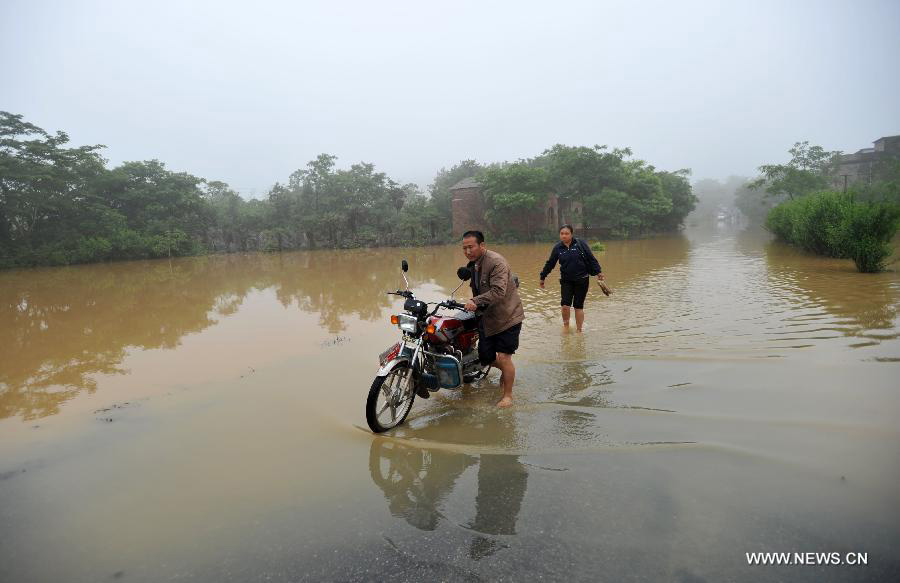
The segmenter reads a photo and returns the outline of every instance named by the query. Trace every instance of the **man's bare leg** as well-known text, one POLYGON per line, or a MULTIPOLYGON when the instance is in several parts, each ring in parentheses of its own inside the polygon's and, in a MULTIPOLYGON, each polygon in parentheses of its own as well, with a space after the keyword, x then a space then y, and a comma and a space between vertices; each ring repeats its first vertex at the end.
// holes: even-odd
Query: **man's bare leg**
POLYGON ((584 319, 584 310, 582 309, 575 308, 574 313, 575 311, 575 319, 577 331, 580 332, 582 331, 584 319))
POLYGON ((570 306, 562 306, 561 308, 563 324, 567 328, 570 324, 570 306))
POLYGON ((512 355, 498 352, 494 366, 501 370, 501 385, 503 392, 502 398, 497 404, 498 407, 508 407, 513 404, 512 397, 512 389, 515 379, 515 368, 512 361, 512 355))

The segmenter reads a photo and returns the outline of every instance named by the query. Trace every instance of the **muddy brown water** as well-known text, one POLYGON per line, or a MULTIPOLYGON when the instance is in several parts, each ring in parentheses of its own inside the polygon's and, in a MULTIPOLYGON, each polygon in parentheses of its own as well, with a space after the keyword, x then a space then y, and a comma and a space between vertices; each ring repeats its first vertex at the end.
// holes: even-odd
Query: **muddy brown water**
POLYGON ((592 283, 583 335, 564 331, 559 323, 556 277, 541 291, 536 279, 550 245, 496 245, 518 273, 527 314, 518 354, 514 408, 499 412, 497 377, 416 403, 406 424, 386 436, 374 437, 365 426, 363 404, 381 352, 399 336, 388 320, 400 305, 383 293, 400 285, 399 259, 409 259, 411 284, 422 299, 441 300, 456 285, 455 268, 465 262, 459 247, 252 254, 0 272, 0 581, 595 580, 751 581, 896 580, 900 577, 900 277, 895 269, 878 275, 858 275, 850 262, 813 257, 774 242, 764 233, 720 227, 647 240, 610 242, 599 258, 615 294, 607 298, 592 283), (749 566, 745 552, 867 552, 866 566, 749 566))

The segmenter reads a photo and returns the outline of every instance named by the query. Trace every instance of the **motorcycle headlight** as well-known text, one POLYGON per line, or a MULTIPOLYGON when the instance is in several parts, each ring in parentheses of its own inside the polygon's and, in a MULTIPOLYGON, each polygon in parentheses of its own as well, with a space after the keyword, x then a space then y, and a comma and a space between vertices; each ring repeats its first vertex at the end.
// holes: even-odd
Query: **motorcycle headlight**
POLYGON ((412 333, 416 333, 417 329, 417 318, 413 316, 409 315, 401 314, 398 318, 398 327, 402 330, 406 332, 412 333))

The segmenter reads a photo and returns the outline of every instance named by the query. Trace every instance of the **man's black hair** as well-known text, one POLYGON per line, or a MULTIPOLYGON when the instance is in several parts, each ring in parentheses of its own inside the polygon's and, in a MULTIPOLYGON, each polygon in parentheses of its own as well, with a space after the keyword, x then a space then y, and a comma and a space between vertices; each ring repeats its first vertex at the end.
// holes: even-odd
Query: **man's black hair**
POLYGON ((561 231, 563 229, 567 229, 571 232, 570 233, 574 235, 574 230, 571 224, 565 224, 561 226, 559 230, 561 231))
POLYGON ((480 231, 474 230, 470 230, 463 233, 462 238, 464 239, 468 237, 474 237, 478 244, 484 243, 485 239, 483 233, 480 231))

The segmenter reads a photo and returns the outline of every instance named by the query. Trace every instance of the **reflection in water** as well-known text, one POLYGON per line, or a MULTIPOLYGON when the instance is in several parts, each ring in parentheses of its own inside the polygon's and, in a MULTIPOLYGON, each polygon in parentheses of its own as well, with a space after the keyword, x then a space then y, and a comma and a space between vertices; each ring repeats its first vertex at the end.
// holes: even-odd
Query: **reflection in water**
POLYGON ((303 311, 320 313, 320 324, 334 334, 346 330, 343 320, 349 313, 368 321, 377 319, 393 300, 384 293, 403 286, 399 265, 401 258, 407 258, 411 266, 407 276, 413 288, 432 281, 430 277, 441 276, 449 283, 448 275, 455 275, 456 263, 446 261, 448 254, 446 249, 421 248, 417 249, 393 249, 309 252, 282 254, 279 271, 269 275, 268 285, 275 285, 278 300, 286 306, 296 301, 303 311))
MULTIPOLYGON (((785 328, 776 333, 794 336, 801 332, 810 335, 832 332, 865 339, 854 347, 877 345, 880 341, 900 337, 895 327, 900 301, 900 283, 895 272, 890 271, 877 274, 858 274, 849 260, 838 260, 811 256, 803 251, 776 242, 766 241, 764 247, 768 278, 780 305, 790 312, 785 319, 785 328)), ((754 233, 741 233, 737 238, 738 244, 754 248, 748 239, 759 245, 754 233)))
POLYGON ((498 454, 483 454, 476 456, 437 449, 418 448, 384 438, 374 438, 370 450, 369 468, 372 480, 384 493, 391 514, 420 530, 434 531, 442 520, 453 521, 445 515, 444 506, 466 469, 478 464, 474 517, 466 523, 456 525, 478 533, 469 544, 469 556, 477 561, 505 547, 497 535, 515 535, 517 522, 527 485, 527 470, 516 455, 498 454))
POLYGON ((194 259, 167 264, 162 262, 122 264, 59 269, 21 270, 3 275, 0 281, 0 344, 4 347, 0 378, 0 418, 21 414, 26 420, 57 413, 59 404, 82 390, 94 391, 97 385, 92 375, 124 372, 119 366, 128 347, 150 348, 175 348, 184 334, 200 331, 215 323, 214 307, 227 312, 246 295, 250 282, 218 269, 220 263, 194 259))
MULTIPOLYGON (((60 268, 0 272, 0 419, 18 415, 28 420, 58 413, 60 405, 82 391, 95 392, 98 374, 126 374, 121 365, 129 349, 177 349, 182 337, 214 326, 221 318, 236 314, 249 294, 272 286, 281 305, 319 313, 321 325, 333 333, 346 329, 342 319, 353 316, 372 321, 391 303, 384 292, 400 285, 398 256, 408 256, 416 271, 410 274, 410 285, 421 285, 427 275, 439 271, 436 251, 417 249, 410 252, 395 249, 388 253, 376 251, 235 255, 177 259, 170 261, 142 261, 60 268)), ((265 330, 247 342, 265 342, 265 330)))
POLYGON ((98 426, 86 415, 66 424, 2 422, 4 453, 0 485, 0 580, 114 580, 196 579, 315 578, 308 566, 325 565, 320 578, 373 579, 390 572, 397 579, 421 579, 428 566, 468 562, 471 570, 441 570, 434 580, 471 575, 490 580, 553 577, 670 580, 682 563, 694 566, 684 579, 723 580, 734 564, 733 550, 755 540, 785 548, 839 548, 850 540, 870 550, 897 540, 895 486, 900 475, 895 435, 898 274, 858 275, 847 264, 799 254, 751 234, 696 230, 676 237, 610 242, 600 260, 616 293, 608 298, 591 289, 586 334, 564 333, 559 322, 558 289, 539 290, 536 279, 549 245, 497 246, 520 276, 527 315, 517 362, 516 408, 496 410, 497 376, 417 402, 406 424, 385 437, 360 435, 362 405, 378 352, 397 335, 384 321, 393 304, 382 292, 400 287, 399 258, 410 260, 412 285, 429 301, 448 292, 462 259, 458 247, 305 252, 180 259, 0 273, 0 416, 38 417, 59 411, 61 401, 95 388, 109 402, 144 383, 198 390, 169 400, 147 399, 145 407, 98 426), (254 366, 260 374, 237 378, 230 371, 180 379, 185 370, 215 368, 254 366), (323 349, 320 341, 339 333, 353 341, 323 349), (156 377, 151 367, 173 365, 174 372, 156 377), (710 560, 723 562, 726 570, 702 570, 710 560), (346 463, 368 453, 370 465, 346 463), (338 390, 321 390, 324 377, 338 390), (872 347, 847 348, 861 339, 872 347), (621 576, 608 565, 624 564, 621 576))
MULTIPOLYGON (((520 289, 527 315, 517 362, 534 364, 520 369, 523 383, 535 379, 542 401, 606 407, 606 385, 612 382, 601 361, 619 357, 666 357, 745 358, 779 356, 835 338, 859 337, 851 346, 863 348, 899 338, 896 325, 900 295, 897 273, 856 274, 849 262, 814 257, 770 241, 761 231, 693 230, 685 234, 642 240, 609 242, 599 257, 615 294, 607 299, 593 287, 587 302, 587 332, 582 336, 559 337, 558 290, 552 283, 545 292, 538 287, 538 274, 550 247, 544 244, 491 246, 506 256, 523 283, 520 289)), ((32 419, 58 413, 61 404, 83 391, 96 391, 103 375, 123 374, 128 350, 177 349, 184 335, 203 332, 243 310, 252 318, 260 303, 246 300, 270 288, 281 307, 317 314, 321 328, 332 334, 346 332, 348 317, 375 321, 394 303, 384 292, 402 286, 398 261, 405 256, 410 262, 409 282, 429 301, 444 295, 456 285, 455 268, 464 260, 457 245, 429 248, 326 251, 218 256, 0 272, 0 419, 15 416, 32 419)), ((260 346, 282 342, 259 327, 245 341, 260 346)), ((375 353, 384 347, 359 345, 353 349, 375 353)), ((883 363, 897 354, 875 354, 883 363)), ((305 331, 297 329, 295 341, 301 341, 305 331)))

